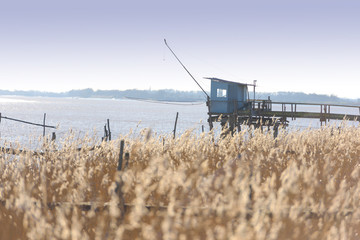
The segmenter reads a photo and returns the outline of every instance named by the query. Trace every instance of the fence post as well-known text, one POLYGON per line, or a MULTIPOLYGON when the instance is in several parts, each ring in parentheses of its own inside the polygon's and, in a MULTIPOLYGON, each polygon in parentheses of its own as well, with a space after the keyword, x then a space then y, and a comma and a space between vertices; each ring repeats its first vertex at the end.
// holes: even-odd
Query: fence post
POLYGON ((128 152, 126 153, 125 154, 125 165, 124 169, 126 169, 128 167, 129 161, 130 156, 128 152))
POLYGON ((173 133, 173 137, 175 140, 176 132, 177 122, 179 113, 177 111, 175 122, 173 133))
POLYGON ((109 119, 107 119, 108 133, 108 140, 111 141, 111 135, 110 124, 109 119))
POLYGON ((102 141, 107 141, 108 139, 108 131, 105 123, 104 128, 104 138, 103 136, 102 141))
POLYGON ((121 140, 120 145, 120 149, 119 158, 117 170, 120 171, 121 171, 122 167, 123 157, 124 144, 124 140, 121 140))
POLYGON ((122 177, 120 174, 120 172, 122 168, 123 155, 124 145, 124 140, 121 140, 120 144, 120 148, 119 159, 117 170, 116 185, 115 194, 118 196, 119 200, 119 206, 121 210, 121 216, 124 217, 125 207, 125 203, 122 190, 123 182, 122 177))
POLYGON ((54 132, 52 132, 52 139, 50 140, 55 141, 56 139, 56 133, 54 132))

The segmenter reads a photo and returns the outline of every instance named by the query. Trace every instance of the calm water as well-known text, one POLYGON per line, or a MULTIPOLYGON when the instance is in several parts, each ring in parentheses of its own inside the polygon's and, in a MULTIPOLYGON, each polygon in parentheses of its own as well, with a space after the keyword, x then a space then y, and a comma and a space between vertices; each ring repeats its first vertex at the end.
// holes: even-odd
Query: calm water
MULTIPOLYGON (((104 134, 104 129, 107 119, 110 119, 110 126, 113 138, 127 134, 132 130, 134 134, 138 133, 141 129, 150 128, 155 132, 162 134, 171 134, 173 130, 177 111, 179 114, 177 128, 177 133, 181 133, 190 128, 197 132, 201 133, 201 126, 207 124, 207 109, 205 103, 183 104, 170 104, 146 102, 131 100, 89 99, 65 98, 20 97, 0 97, 0 111, 3 116, 19 119, 42 124, 44 113, 46 113, 46 125, 58 126, 57 130, 49 129, 45 130, 47 135, 51 135, 51 132, 55 131, 58 139, 67 134, 71 129, 77 136, 82 137, 87 133, 96 134, 100 139, 104 134)), ((43 132, 43 127, 34 126, 2 119, 0 126, 1 139, 11 141, 18 140, 22 142, 29 138, 29 136, 42 136, 43 132)))
MULTIPOLYGON (((58 139, 65 136, 71 130, 79 137, 83 137, 86 133, 95 134, 100 140, 104 133, 104 126, 107 119, 110 119, 110 125, 113 138, 117 138, 121 135, 125 135, 132 131, 135 135, 145 128, 150 128, 155 132, 162 134, 171 134, 173 130, 177 111, 179 114, 177 129, 177 135, 188 129, 194 129, 194 132, 201 133, 202 125, 208 130, 207 117, 207 108, 205 103, 183 104, 169 104, 128 100, 94 99, 60 98, 24 97, 7 97, 0 97, 0 111, 3 116, 19 119, 42 124, 44 113, 46 113, 46 124, 51 125, 58 126, 57 130, 49 129, 45 130, 47 135, 51 135, 51 132, 55 131, 58 139)), ((23 143, 28 141, 29 137, 35 137, 42 136, 43 132, 42 127, 33 126, 4 119, 2 119, 0 126, 1 142, 8 141, 12 142, 17 140, 23 143)), ((303 129, 309 127, 320 127, 319 120, 300 119, 290 123, 290 127, 303 129)), ((318 107, 312 107, 310 106, 303 109, 298 108, 297 111, 319 111, 318 107)), ((358 109, 348 110, 347 114, 359 114, 358 109)), ((343 109, 332 108, 331 112, 341 112, 343 109)))

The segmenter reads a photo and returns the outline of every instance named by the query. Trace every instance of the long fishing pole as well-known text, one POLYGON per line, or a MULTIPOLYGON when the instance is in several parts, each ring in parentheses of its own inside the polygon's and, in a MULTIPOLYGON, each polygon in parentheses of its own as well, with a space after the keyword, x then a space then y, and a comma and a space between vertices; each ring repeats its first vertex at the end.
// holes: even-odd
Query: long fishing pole
POLYGON ((164 39, 165 44, 169 49, 178 61, 186 71, 191 77, 204 93, 207 97, 208 101, 210 98, 210 97, 197 81, 184 65, 180 60, 169 46, 167 43, 166 39, 164 39))

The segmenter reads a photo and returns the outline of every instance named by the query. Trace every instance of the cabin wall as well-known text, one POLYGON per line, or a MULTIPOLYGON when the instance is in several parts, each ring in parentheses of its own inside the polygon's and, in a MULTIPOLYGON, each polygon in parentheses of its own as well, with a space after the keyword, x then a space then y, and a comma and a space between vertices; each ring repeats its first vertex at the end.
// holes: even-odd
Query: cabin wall
POLYGON ((228 113, 228 99, 229 88, 228 84, 220 82, 212 81, 211 84, 211 97, 210 95, 211 100, 210 111, 214 113, 228 113), (225 95, 220 92, 226 93, 225 95))
POLYGON ((246 85, 241 85, 237 84, 212 81, 211 84, 211 101, 210 110, 212 113, 216 113, 229 114, 235 112, 235 107, 237 104, 237 109, 240 110, 242 109, 247 101, 248 92, 246 85))

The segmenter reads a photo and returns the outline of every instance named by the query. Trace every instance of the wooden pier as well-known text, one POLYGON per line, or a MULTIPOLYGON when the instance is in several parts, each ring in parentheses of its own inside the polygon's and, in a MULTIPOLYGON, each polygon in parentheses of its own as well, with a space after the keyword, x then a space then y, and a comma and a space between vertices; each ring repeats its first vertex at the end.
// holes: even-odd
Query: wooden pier
MULTIPOLYGON (((277 126, 282 125, 286 127, 290 120, 296 120, 297 118, 312 119, 319 119, 321 125, 326 124, 331 120, 339 120, 360 121, 360 106, 352 105, 331 104, 315 103, 276 102, 273 102, 269 99, 265 100, 249 100, 246 102, 230 101, 222 101, 233 105, 234 112, 230 113, 209 112, 209 118, 208 120, 211 127, 213 122, 220 122, 224 127, 227 123, 229 128, 233 130, 236 128, 240 129, 240 125, 244 124, 249 125, 253 125, 257 127, 262 126, 277 126), (303 110, 310 107, 314 110, 311 111, 303 110), (243 106, 243 109, 238 109, 239 104, 243 106), (346 114, 349 112, 357 113, 359 114, 346 114), (338 111, 333 111, 334 108, 338 111)), ((219 103, 220 101, 209 101, 210 105, 219 103)))
POLYGON ((281 126, 286 127, 290 120, 296 120, 297 118, 314 119, 319 119, 321 125, 326 124, 331 120, 341 120, 360 121, 360 106, 335 104, 317 103, 281 102, 273 102, 269 97, 265 100, 259 100, 255 98, 256 79, 252 85, 215 78, 205 78, 211 80, 211 91, 207 101, 208 111, 208 121, 211 130, 214 122, 220 122, 223 129, 227 126, 230 131, 241 130, 241 125, 248 125, 256 127, 274 127, 274 135, 277 135, 278 127, 281 126), (253 87, 253 99, 250 98, 249 87, 253 87))

